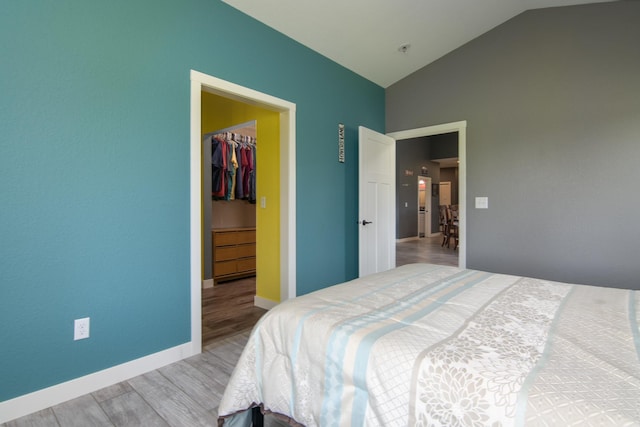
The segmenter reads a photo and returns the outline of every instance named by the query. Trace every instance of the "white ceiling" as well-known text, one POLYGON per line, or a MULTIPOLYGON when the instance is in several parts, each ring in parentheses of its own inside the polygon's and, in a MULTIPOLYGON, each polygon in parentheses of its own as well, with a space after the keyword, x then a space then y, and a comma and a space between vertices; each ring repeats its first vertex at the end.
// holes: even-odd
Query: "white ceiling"
POLYGON ((314 0, 221 0, 364 77, 385 88, 507 20, 529 9, 601 2, 610 0, 314 0), (406 52, 399 51, 400 46, 410 44, 406 52))

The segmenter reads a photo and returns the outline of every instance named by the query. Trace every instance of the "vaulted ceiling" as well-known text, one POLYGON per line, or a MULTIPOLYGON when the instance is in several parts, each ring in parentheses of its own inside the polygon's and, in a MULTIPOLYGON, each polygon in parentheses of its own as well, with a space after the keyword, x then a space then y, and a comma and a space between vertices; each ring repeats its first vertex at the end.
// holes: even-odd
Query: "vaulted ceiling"
POLYGON ((601 2, 606 0, 319 0, 222 0, 226 3, 362 76, 385 88, 502 23, 527 10, 532 9, 601 2))

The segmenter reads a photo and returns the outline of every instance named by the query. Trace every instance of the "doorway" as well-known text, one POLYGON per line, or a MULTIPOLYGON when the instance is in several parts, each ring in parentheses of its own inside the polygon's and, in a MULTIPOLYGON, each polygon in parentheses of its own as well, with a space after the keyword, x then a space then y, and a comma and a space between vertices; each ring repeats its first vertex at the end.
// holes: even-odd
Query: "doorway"
POLYGON ((387 135, 397 140, 395 141, 437 135, 448 133, 457 132, 458 138, 458 162, 459 174, 458 178, 459 184, 459 216, 460 214, 459 226, 458 266, 461 268, 466 268, 466 173, 466 129, 467 125, 466 121, 461 121, 449 123, 389 133, 387 135))
POLYGON ((451 205, 451 183, 450 181, 446 181, 444 182, 440 182, 439 184, 440 204, 443 205, 451 205))
MULTIPOLYGON (((276 283, 279 301, 261 297, 264 291, 259 284, 254 305, 269 309, 279 302, 294 297, 296 293, 295 272, 296 232, 295 209, 295 115, 296 107, 293 103, 192 70, 190 76, 191 80, 190 95, 191 102, 190 115, 190 278, 191 304, 191 340, 192 354, 200 353, 202 348, 202 338, 201 307, 203 271, 202 264, 202 238, 203 230, 201 166, 202 162, 201 139, 202 91, 233 100, 277 112, 279 116, 279 180, 279 200, 265 200, 264 207, 271 203, 278 208, 277 228, 278 232, 276 238, 279 244, 279 260, 277 264, 279 279, 276 283)), ((260 252, 259 245, 256 251, 260 252)))
POLYGON ((432 232, 431 227, 432 204, 431 200, 432 182, 431 177, 423 176, 418 176, 418 238, 431 237, 432 232))

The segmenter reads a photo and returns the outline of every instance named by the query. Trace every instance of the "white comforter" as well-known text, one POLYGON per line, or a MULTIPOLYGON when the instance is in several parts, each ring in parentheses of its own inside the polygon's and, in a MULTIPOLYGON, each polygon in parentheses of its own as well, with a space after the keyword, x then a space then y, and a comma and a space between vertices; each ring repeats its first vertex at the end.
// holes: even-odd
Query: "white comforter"
POLYGON ((218 411, 225 426, 245 423, 246 409, 256 405, 307 426, 395 426, 418 425, 450 426, 529 425, 640 425, 640 292, 561 283, 425 264, 413 264, 325 289, 281 304, 265 315, 255 328, 228 385, 218 411))

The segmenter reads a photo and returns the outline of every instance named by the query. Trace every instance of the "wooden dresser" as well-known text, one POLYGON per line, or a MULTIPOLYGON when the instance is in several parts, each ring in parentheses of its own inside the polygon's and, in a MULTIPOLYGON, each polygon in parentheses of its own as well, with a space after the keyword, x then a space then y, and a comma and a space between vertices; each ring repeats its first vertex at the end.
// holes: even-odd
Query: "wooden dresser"
POLYGON ((212 235, 213 249, 212 254, 214 283, 237 278, 255 276, 256 272, 256 232, 255 228, 222 228, 212 230, 212 235))

